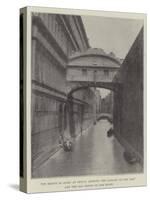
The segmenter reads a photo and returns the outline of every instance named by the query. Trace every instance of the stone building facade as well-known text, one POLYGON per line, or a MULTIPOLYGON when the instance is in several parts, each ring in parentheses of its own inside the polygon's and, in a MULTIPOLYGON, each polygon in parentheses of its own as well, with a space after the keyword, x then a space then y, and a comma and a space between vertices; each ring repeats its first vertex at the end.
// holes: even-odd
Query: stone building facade
MULTIPOLYGON (((70 137, 69 126, 69 118, 66 105, 67 94, 71 89, 72 87, 82 84, 76 83, 69 84, 66 80, 66 66, 68 61, 68 57, 77 51, 78 52, 82 52, 89 48, 88 40, 82 22, 81 17, 77 16, 52 14, 33 13, 32 20, 32 172, 37 168, 60 148, 60 141, 63 137, 64 139, 70 137)), ((94 117, 93 108, 93 101, 95 97, 94 91, 90 88, 87 90, 81 90, 73 94, 73 118, 75 126, 75 137, 85 129, 86 130, 93 122, 94 117)))

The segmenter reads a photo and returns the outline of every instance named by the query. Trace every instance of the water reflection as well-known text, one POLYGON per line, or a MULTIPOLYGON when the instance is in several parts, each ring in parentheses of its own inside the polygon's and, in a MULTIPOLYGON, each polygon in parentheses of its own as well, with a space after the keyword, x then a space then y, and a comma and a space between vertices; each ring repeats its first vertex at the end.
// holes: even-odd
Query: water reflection
POLYGON ((38 169, 34 173, 34 177, 40 177, 63 176, 68 176, 91 175, 106 175, 113 174, 132 173, 136 173, 141 172, 141 168, 139 164, 131 165, 126 162, 122 156, 123 152, 123 148, 122 147, 113 136, 109 138, 107 136, 107 131, 110 129, 111 125, 107 120, 100 120, 97 125, 92 128, 87 132, 85 132, 76 140, 74 150, 73 152, 65 152, 62 150, 58 152, 45 163, 38 169))

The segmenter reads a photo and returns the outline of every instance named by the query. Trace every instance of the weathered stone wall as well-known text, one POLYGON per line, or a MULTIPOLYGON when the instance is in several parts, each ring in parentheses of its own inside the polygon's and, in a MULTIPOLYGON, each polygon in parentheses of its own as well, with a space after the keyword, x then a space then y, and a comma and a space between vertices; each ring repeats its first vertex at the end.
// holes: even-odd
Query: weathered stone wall
MULTIPOLYGON (((69 85, 66 81, 66 66, 69 55, 76 50, 79 51, 89 47, 87 41, 80 37, 83 33, 83 26, 82 29, 79 17, 75 17, 70 20, 68 19, 72 16, 63 16, 43 14, 33 14, 32 23, 32 170, 38 167, 60 148, 60 136, 70 137, 69 128, 69 118, 66 107, 67 93, 74 85, 69 85), (74 20, 75 19, 77 24, 79 20, 78 28, 80 28, 80 33, 76 30, 74 33, 70 30, 73 24, 73 31, 76 26, 74 20), (65 29, 67 25, 69 29, 65 29)), ((92 102, 93 94, 91 90, 88 91, 85 90, 79 91, 74 94, 73 102, 73 118, 75 126, 75 135, 80 134, 82 130, 88 127, 93 122, 92 115, 93 112, 91 102, 92 102)))
POLYGON ((121 67, 119 77, 122 83, 121 88, 119 92, 114 94, 114 125, 116 136, 123 145, 126 151, 134 152, 141 162, 143 159, 143 29, 142 29, 136 39, 134 43, 128 53, 121 67))

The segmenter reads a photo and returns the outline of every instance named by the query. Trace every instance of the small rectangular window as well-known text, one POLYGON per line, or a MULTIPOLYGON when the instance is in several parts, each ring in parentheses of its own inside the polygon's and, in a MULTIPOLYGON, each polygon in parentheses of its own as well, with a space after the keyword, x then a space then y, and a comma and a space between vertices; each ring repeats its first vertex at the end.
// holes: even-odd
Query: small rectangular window
POLYGON ((104 75, 107 76, 109 75, 109 72, 106 68, 104 71, 104 75))
POLYGON ((82 69, 82 75, 85 76, 87 75, 87 69, 82 69))

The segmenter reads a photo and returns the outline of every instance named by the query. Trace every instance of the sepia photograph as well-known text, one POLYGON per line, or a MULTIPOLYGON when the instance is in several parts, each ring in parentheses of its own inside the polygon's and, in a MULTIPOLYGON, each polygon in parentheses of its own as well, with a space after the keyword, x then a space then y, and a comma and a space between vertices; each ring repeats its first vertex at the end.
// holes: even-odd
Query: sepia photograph
POLYGON ((144 77, 144 20, 136 18, 127 18, 104 16, 57 14, 53 13, 32 12, 31 29, 31 101, 31 174, 32 178, 41 178, 79 176, 139 174, 144 172, 144 77))

